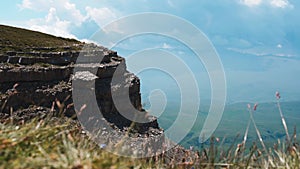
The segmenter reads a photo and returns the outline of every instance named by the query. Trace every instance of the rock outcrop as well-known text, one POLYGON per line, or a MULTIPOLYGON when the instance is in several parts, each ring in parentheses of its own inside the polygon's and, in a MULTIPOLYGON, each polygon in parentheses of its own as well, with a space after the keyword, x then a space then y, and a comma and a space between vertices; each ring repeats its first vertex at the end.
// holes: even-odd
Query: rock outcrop
MULTIPOLYGON (((97 70, 96 75, 93 80, 95 80, 95 91, 97 102, 103 116, 107 122, 121 129, 129 127, 133 122, 122 116, 113 103, 111 90, 117 90, 121 95, 123 90, 129 90, 129 96, 131 103, 137 111, 131 113, 141 113, 137 116, 142 116, 150 122, 146 123, 136 124, 136 131, 143 133, 147 132, 150 128, 155 129, 159 129, 156 118, 148 115, 142 110, 140 91, 140 79, 126 70, 125 59, 117 55, 117 52, 112 51, 105 48, 91 44, 86 44, 73 40, 50 37, 54 41, 49 46, 26 44, 26 39, 21 40, 9 39, 7 33, 7 26, 0 26, 0 31, 4 38, 0 39, 0 119, 4 119, 15 115, 15 118, 26 120, 44 113, 51 112, 54 114, 63 115, 76 118, 76 112, 74 108, 72 94, 72 81, 75 78, 87 78, 84 73, 74 75, 74 70, 76 61, 79 55, 83 55, 81 62, 89 63, 90 60, 94 60, 100 56, 104 58, 98 63, 92 63, 97 70), (121 80, 119 84, 112 84, 112 76, 118 76, 121 80), (122 70, 115 74, 117 67, 122 70), (87 45, 88 47, 83 50, 87 45), (19 45, 14 43, 20 43, 19 45)), ((40 33, 32 32, 41 36, 40 33)), ((28 31, 27 33, 33 33, 28 31)))

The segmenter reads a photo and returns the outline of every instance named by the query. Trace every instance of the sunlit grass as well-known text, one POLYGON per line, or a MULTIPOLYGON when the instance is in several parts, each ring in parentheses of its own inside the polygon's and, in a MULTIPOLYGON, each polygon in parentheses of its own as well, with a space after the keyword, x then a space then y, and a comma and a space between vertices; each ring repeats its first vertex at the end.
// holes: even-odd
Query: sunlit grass
MULTIPOLYGON (((191 158, 183 160, 175 159, 176 153, 183 150, 173 151, 156 157, 144 159, 137 159, 118 156, 105 150, 91 140, 76 121, 63 117, 50 117, 34 119, 29 122, 20 123, 16 123, 12 120, 8 120, 4 123, 0 123, 0 168, 71 168, 75 169, 86 168, 192 168, 190 167, 199 168, 299 168, 300 164, 299 152, 299 145, 296 139, 296 129, 293 135, 286 133, 287 141, 280 141, 274 142, 274 147, 268 147, 264 145, 264 141, 260 135, 258 125, 255 128, 259 140, 258 144, 247 141, 249 127, 250 123, 255 126, 255 120, 252 116, 255 110, 249 107, 250 119, 245 128, 245 132, 242 143, 238 142, 239 134, 233 141, 230 146, 223 146, 224 141, 214 137, 211 138, 209 146, 203 145, 200 150, 186 151, 185 154, 190 155, 191 158)), ((280 108, 280 103, 278 98, 278 105, 281 116, 284 120, 284 113, 280 108)), ((284 128, 287 128, 286 123, 283 123, 284 128)))
POLYGON ((11 124, 0 124, 0 168, 70 168, 131 168, 135 166, 140 166, 140 168, 151 168, 159 165, 159 163, 155 163, 150 161, 127 158, 117 156, 102 149, 87 137, 86 135, 74 121, 68 121, 60 122, 55 118, 52 119, 36 120, 21 125, 11 124))
POLYGON ((0 25, 1 38, 0 45, 0 53, 4 53, 8 51, 27 52, 29 48, 34 47, 41 47, 56 48, 55 51, 66 50, 64 49, 59 49, 65 46, 69 46, 73 48, 74 49, 78 49, 73 45, 76 44, 80 44, 82 43, 74 39, 68 39, 59 37, 55 37, 55 36, 42 33, 25 29, 12 27, 10 26, 0 25))

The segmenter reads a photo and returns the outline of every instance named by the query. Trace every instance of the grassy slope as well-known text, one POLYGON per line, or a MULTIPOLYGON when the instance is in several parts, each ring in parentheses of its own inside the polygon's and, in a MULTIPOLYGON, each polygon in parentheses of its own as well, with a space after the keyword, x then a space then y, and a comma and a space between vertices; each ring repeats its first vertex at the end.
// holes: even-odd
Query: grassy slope
POLYGON ((73 121, 53 119, 38 120, 36 119, 30 122, 20 125, 16 125, 11 123, 5 124, 0 124, 0 169, 29 168, 72 168, 76 169, 87 168, 132 168, 135 166, 139 166, 145 168, 151 168, 157 165, 162 165, 159 162, 155 163, 153 161, 139 160, 122 157, 117 156, 102 149, 87 137, 77 124, 73 121))
POLYGON ((34 31, 18 28, 2 25, 0 25, 0 53, 2 53, 8 51, 26 51, 28 47, 29 48, 34 47, 50 47, 59 48, 65 46, 73 46, 74 44, 78 44, 82 43, 74 39, 68 39, 46 34, 34 31))
POLYGON ((253 168, 264 168, 268 165, 272 168, 283 168, 287 167, 294 168, 299 166, 299 148, 296 144, 289 149, 280 144, 268 154, 255 146, 250 150, 246 152, 234 146, 228 149, 224 149, 221 145, 215 144, 211 144, 200 150, 198 159, 195 159, 194 163, 187 164, 176 161, 166 164, 163 161, 163 156, 146 159, 137 159, 121 157, 108 152, 101 148, 87 137, 80 127, 76 122, 61 118, 48 118, 41 120, 34 119, 33 121, 22 124, 14 124, 10 122, 3 124, 0 123, 0 169, 27 168, 49 168, 53 169, 70 168, 74 169, 91 168, 157 168, 190 168, 193 166, 196 168, 209 168, 220 167, 245 168, 250 165, 253 168))

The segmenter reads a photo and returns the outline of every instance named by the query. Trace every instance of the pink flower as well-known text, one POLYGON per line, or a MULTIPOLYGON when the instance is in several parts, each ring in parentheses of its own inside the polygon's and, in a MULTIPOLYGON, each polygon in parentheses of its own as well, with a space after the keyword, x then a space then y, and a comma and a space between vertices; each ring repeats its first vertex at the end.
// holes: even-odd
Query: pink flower
POLYGON ((240 148, 243 146, 243 143, 239 144, 238 143, 237 147, 240 148))
POLYGON ((250 104, 247 105, 249 110, 250 108, 251 110, 251 105, 250 104))
POLYGON ((256 111, 258 104, 256 102, 253 108, 254 111, 256 111))
POLYGON ((279 98, 281 97, 279 92, 277 91, 275 95, 277 99, 281 99, 279 98))

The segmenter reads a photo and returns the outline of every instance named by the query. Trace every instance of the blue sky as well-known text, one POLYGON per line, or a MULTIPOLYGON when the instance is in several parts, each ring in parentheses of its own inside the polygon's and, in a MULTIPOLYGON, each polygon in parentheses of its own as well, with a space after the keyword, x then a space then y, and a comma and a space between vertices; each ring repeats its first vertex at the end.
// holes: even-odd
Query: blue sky
MULTIPOLYGON (((186 1, 178 0, 117 0, 113 1, 107 0, 23 0, 1 1, 0 24, 12 25, 40 31, 60 36, 86 40, 100 28, 112 21, 127 15, 143 12, 162 12, 182 17, 204 32, 212 42, 220 56, 225 70, 228 93, 227 102, 243 101, 268 101, 273 100, 275 91, 279 89, 286 100, 300 100, 300 81, 299 77, 300 71, 300 19, 300 1, 294 0, 217 0, 213 1, 203 0, 190 0, 186 1)), ((186 59, 192 53, 173 40, 162 37, 150 36, 130 38, 118 46, 118 53, 125 57, 131 53, 146 48, 156 47, 176 53, 186 59)), ((196 80, 203 84, 201 89, 206 97, 209 97, 208 78, 205 74, 201 65, 189 64, 196 74, 202 75, 196 80)), ((149 79, 145 78, 145 83, 151 83, 149 79)), ((147 93, 147 85, 143 88, 147 93)))

